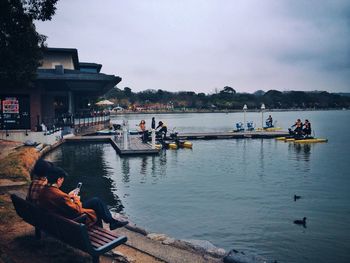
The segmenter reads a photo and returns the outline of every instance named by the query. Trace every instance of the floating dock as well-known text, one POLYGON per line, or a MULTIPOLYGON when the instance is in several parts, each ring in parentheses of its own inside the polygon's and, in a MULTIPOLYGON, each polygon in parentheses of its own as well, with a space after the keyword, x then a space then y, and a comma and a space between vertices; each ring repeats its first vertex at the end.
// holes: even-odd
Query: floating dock
POLYGON ((111 143, 112 145, 118 153, 120 155, 142 155, 146 154, 150 155, 159 153, 160 149, 152 149, 152 148, 151 144, 147 143, 143 143, 141 139, 137 136, 129 136, 126 149, 124 147, 124 142, 122 141, 117 141, 113 139, 111 139, 111 143))
POLYGON ((102 135, 97 135, 95 136, 77 136, 66 138, 65 137, 65 141, 70 142, 103 142, 110 143, 115 150, 116 150, 118 154, 122 156, 129 155, 151 155, 158 154, 160 150, 158 149, 153 149, 149 143, 143 143, 138 136, 129 136, 126 149, 124 149, 124 142, 120 140, 115 140, 115 136, 109 135, 100 136, 102 135))
POLYGON ((195 133, 178 133, 178 135, 177 135, 179 139, 196 140, 202 140, 223 139, 230 139, 259 138, 272 138, 281 137, 289 135, 290 134, 286 131, 254 131, 250 132, 217 132, 195 133))
MULTIPOLYGON (((135 136, 129 135, 125 145, 123 139, 114 135, 92 135, 90 136, 74 136, 63 139, 68 142, 103 142, 110 143, 120 156, 135 155, 153 155, 159 153, 160 149, 152 149, 151 144, 149 143, 143 143, 138 135, 135 136)), ((285 131, 275 131, 271 132, 265 131, 255 131, 251 132, 217 132, 195 133, 180 133, 177 135, 179 139, 194 140, 202 140, 225 139, 238 139, 253 138, 251 139, 260 138, 273 138, 287 136, 289 133, 285 131)))

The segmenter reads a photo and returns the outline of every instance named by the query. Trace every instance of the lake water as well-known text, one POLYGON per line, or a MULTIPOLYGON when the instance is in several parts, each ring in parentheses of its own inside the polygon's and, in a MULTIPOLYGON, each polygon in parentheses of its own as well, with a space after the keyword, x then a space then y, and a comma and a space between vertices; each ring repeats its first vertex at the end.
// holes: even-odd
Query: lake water
MULTIPOLYGON (((83 182, 82 197, 98 196, 104 199, 110 206, 118 208, 134 222, 151 232, 164 233, 179 239, 197 239, 208 240, 217 246, 229 250, 233 248, 280 262, 350 262, 350 132, 350 111, 312 111, 308 112, 273 112, 272 117, 278 121, 277 125, 286 129, 298 118, 310 120, 317 137, 329 138, 328 143, 302 145, 277 141, 273 139, 253 139, 194 141, 193 150, 185 149, 163 151, 159 156, 130 157, 120 158, 109 144, 92 143, 66 144, 51 153, 46 157, 67 170, 70 175, 65 186, 66 190, 73 188, 79 180, 83 182), (293 220, 302 218, 307 217, 307 228, 293 224, 293 220), (301 195, 301 199, 294 202, 293 198, 294 194, 301 195)), ((157 123, 160 119, 166 123, 170 130, 175 127, 180 132, 225 131, 232 130, 235 122, 243 121, 243 113, 214 114, 169 114, 155 115, 157 123)), ((121 115, 112 120, 116 123, 121 123, 123 118, 128 119, 131 129, 144 118, 148 128, 152 115, 121 115)), ((246 119, 253 121, 261 127, 261 113, 247 113, 246 119)), ((269 115, 265 112, 264 119, 269 115)))

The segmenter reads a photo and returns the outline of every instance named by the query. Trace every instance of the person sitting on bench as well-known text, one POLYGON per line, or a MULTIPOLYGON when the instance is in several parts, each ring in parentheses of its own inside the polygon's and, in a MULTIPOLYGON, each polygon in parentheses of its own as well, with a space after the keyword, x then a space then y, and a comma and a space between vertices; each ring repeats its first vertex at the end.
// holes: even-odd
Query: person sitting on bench
POLYGON ((26 200, 33 203, 37 203, 38 202, 38 198, 41 191, 47 183, 47 178, 46 180, 47 171, 54 165, 50 162, 45 160, 40 158, 41 159, 38 159, 34 166, 33 170, 31 172, 31 177, 32 181, 29 187, 28 192, 26 198, 26 200))
POLYGON ((87 219, 85 223, 88 225, 92 225, 96 223, 98 226, 102 227, 102 220, 107 223, 109 223, 110 230, 113 230, 117 228, 122 227, 128 224, 128 221, 119 221, 113 218, 107 207, 99 198, 95 197, 83 202, 80 201, 80 196, 76 195, 74 190, 67 194, 59 189, 62 185, 67 174, 62 168, 53 166, 47 171, 47 185, 42 190, 39 196, 38 202, 39 206, 53 213, 55 213, 71 219, 77 218, 83 214, 87 214, 87 219))

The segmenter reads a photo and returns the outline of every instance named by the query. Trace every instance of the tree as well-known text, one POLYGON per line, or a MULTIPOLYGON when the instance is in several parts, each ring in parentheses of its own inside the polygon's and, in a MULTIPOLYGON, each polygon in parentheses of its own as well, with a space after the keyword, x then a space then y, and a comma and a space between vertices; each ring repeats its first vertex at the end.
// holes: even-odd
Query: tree
POLYGON ((236 92, 232 87, 226 86, 225 86, 221 92, 221 93, 236 94, 236 92))
POLYGON ((42 57, 42 50, 45 45, 46 36, 42 35, 37 32, 33 21, 36 20, 46 21, 51 19, 56 10, 55 6, 58 0, 1 0, 0 4, 0 81, 1 87, 8 87, 29 86, 31 82, 35 79, 37 67, 40 65, 40 61, 42 57))

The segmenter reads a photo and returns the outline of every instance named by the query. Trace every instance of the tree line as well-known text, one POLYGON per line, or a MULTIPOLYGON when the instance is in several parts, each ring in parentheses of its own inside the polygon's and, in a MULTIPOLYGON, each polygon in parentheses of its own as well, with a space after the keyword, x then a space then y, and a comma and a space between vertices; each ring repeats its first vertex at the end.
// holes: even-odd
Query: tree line
POLYGON ((134 106, 138 106, 146 108, 158 107, 198 109, 238 110, 242 108, 245 103, 249 109, 260 109, 263 102, 267 108, 274 109, 304 109, 308 108, 317 109, 327 109, 350 108, 350 97, 343 94, 330 93, 325 91, 314 91, 310 92, 302 91, 284 91, 270 90, 266 92, 259 90, 253 93, 240 93, 226 85, 223 89, 212 94, 198 93, 191 91, 186 91, 172 92, 160 89, 156 90, 150 89, 138 92, 132 92, 131 88, 127 87, 120 89, 116 87, 105 94, 104 98, 112 100, 121 107, 128 108, 134 106))

